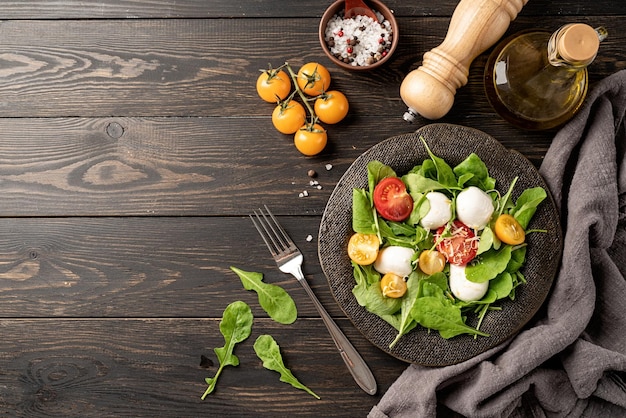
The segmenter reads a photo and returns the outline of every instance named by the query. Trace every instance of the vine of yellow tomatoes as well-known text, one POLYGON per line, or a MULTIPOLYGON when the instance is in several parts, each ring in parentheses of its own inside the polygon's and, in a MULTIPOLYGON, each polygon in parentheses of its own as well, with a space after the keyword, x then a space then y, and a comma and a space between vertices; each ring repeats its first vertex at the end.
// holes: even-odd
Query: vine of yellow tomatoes
POLYGON ((349 109, 348 100, 344 94, 337 90, 329 90, 331 82, 331 75, 327 68, 316 62, 305 63, 296 73, 287 62, 276 69, 271 68, 263 70, 257 79, 256 86, 257 93, 262 100, 277 104, 272 113, 272 122, 275 128, 281 133, 294 135, 294 145, 303 155, 310 156, 319 154, 325 147, 328 141, 327 132, 321 123, 330 124, 336 124, 345 118, 349 109))

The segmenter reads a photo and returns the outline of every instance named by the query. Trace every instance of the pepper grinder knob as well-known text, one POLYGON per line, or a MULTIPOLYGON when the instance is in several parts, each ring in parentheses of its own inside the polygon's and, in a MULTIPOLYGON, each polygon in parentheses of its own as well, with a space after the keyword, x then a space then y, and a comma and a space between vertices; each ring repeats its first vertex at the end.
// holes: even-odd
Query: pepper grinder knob
POLYGON ((408 74, 403 81, 400 88, 401 99, 409 107, 403 118, 411 123, 418 114, 428 119, 437 119, 447 114, 453 104, 456 90, 467 83, 470 64, 477 56, 496 43, 507 30, 511 21, 515 19, 528 0, 461 0, 453 13, 445 39, 439 46, 424 54, 422 65, 408 74))

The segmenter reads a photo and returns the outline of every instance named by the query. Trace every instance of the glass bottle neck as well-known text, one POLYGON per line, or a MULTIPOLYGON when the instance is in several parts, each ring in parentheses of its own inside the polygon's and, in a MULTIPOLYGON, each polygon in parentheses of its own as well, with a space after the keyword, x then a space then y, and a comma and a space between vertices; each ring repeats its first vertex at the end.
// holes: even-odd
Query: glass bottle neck
POLYGON ((608 32, 604 27, 599 27, 594 29, 587 27, 586 29, 581 27, 587 25, 575 24, 569 24, 563 26, 553 33, 548 42, 548 59, 551 65, 559 67, 564 67, 576 70, 584 68, 591 64, 595 58, 598 48, 599 43, 607 38, 608 32), (584 29, 581 31, 576 29, 584 29))

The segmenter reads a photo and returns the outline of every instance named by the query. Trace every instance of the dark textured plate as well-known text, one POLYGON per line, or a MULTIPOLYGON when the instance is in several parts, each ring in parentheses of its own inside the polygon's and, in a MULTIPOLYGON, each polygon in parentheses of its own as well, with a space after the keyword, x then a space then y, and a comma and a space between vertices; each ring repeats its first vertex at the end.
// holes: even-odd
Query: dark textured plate
MULTIPOLYGON (((467 360, 501 343, 515 334, 535 315, 548 295, 560 261, 562 246, 562 235, 557 211, 544 181, 534 166, 520 153, 506 149, 495 139, 483 132, 462 126, 446 124, 432 124, 421 128, 416 132, 387 139, 374 146, 357 158, 342 177, 330 197, 321 221, 319 233, 319 258, 334 297, 347 316, 371 343, 393 356, 406 362, 431 366, 440 366, 454 364, 467 360), (526 284, 517 288, 515 301, 505 300, 498 302, 503 310, 487 312, 480 329, 491 336, 475 338, 466 334, 445 341, 437 332, 429 332, 420 325, 400 339, 392 350, 388 347, 398 333, 393 327, 358 304, 352 293, 355 282, 346 249, 348 240, 352 233, 352 189, 367 187, 367 165, 369 161, 378 160, 391 166, 400 176, 429 157, 419 137, 424 138, 434 154, 445 159, 453 167, 474 152, 485 162, 501 193, 505 193, 514 177, 519 176, 512 196, 515 200, 525 188, 540 186, 547 191, 549 197, 539 207, 528 228, 543 229, 548 233, 534 233, 527 236, 528 246, 526 264, 522 270, 527 280, 526 284)), ((468 322, 474 325, 475 318, 469 316, 468 322)))

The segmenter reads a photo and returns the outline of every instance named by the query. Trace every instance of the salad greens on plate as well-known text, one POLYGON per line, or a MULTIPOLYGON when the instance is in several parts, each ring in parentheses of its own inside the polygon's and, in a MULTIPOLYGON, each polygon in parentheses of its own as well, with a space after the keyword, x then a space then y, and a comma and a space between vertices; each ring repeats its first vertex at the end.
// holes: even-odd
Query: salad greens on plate
POLYGON ((487 312, 499 310, 498 301, 507 298, 515 300, 516 288, 526 282, 522 269, 526 259, 525 234, 540 232, 527 229, 537 208, 547 195, 542 186, 524 189, 514 201, 513 196, 517 177, 508 186, 503 195, 496 188, 496 181, 478 155, 471 153, 460 163, 453 167, 430 151, 424 139, 420 137, 430 157, 400 176, 390 167, 375 159, 367 164, 367 188, 354 188, 352 198, 352 228, 354 233, 348 246, 355 282, 352 292, 358 303, 390 324, 397 330, 397 335, 390 345, 390 349, 406 334, 418 326, 437 331, 445 340, 461 334, 488 337, 479 327, 487 312), (470 326, 469 316, 476 317, 470 326))

